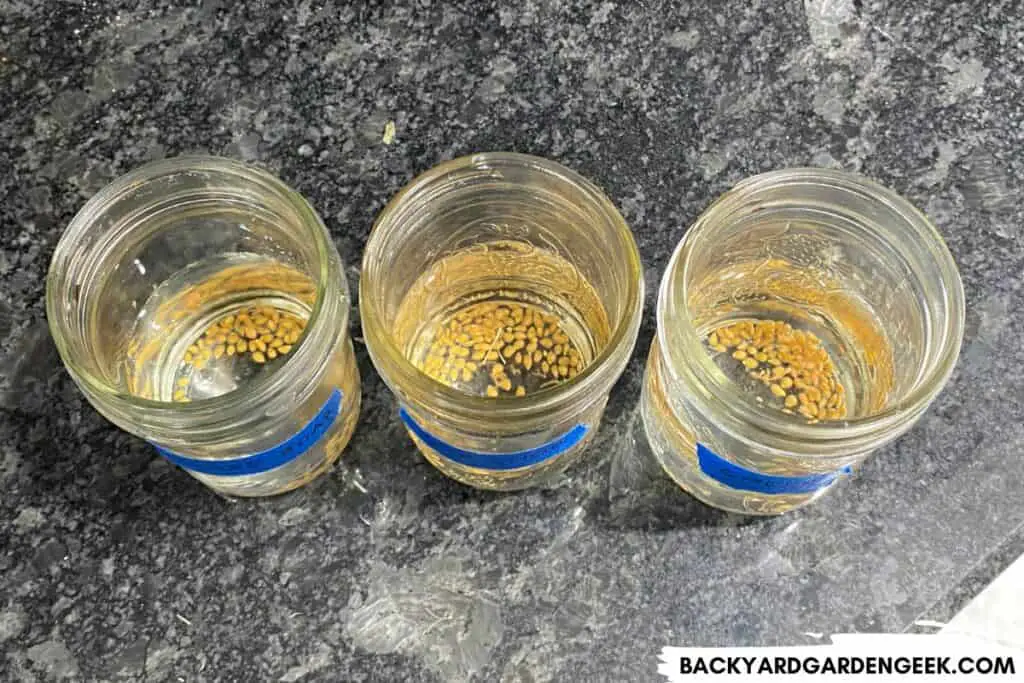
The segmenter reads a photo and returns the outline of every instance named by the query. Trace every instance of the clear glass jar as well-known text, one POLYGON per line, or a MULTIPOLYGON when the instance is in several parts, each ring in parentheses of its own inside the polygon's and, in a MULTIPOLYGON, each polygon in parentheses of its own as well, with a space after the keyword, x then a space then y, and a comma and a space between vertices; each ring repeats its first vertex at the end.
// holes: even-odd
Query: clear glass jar
POLYGON ((685 235, 671 259, 661 285, 657 308, 657 336, 650 352, 641 403, 644 426, 654 453, 666 472, 685 490, 711 506, 742 513, 776 514, 810 503, 873 450, 907 432, 945 384, 958 358, 965 315, 963 289, 954 261, 937 231, 922 214, 900 196, 857 175, 819 169, 792 169, 763 174, 743 181, 709 207, 685 235), (760 335, 741 349, 734 334, 760 335), (821 361, 827 365, 821 376, 816 376, 821 361))
POLYGON ((598 427, 611 387, 622 372, 636 340, 643 302, 642 268, 632 233, 620 214, 598 188, 569 169, 548 160, 512 153, 485 153, 449 161, 422 174, 395 196, 377 219, 365 250, 360 288, 360 312, 368 350, 377 369, 400 403, 400 414, 417 446, 432 464, 452 478, 480 488, 508 490, 528 487, 548 480, 579 457, 598 427))
POLYGON ((163 455, 221 494, 260 497, 281 493, 310 481, 336 461, 355 427, 360 403, 360 382, 347 329, 350 299, 341 261, 320 218, 303 198, 269 173, 229 159, 193 155, 148 164, 118 179, 91 198, 72 221, 57 246, 47 278, 47 317, 56 345, 71 376, 97 410, 121 428, 153 443, 163 455))

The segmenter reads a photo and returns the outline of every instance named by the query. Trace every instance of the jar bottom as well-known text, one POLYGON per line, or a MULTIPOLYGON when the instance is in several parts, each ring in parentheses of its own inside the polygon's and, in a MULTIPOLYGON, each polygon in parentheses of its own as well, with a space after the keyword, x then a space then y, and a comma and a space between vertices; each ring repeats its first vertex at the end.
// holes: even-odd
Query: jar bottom
POLYGON ((645 432, 652 452, 665 473, 687 493, 708 506, 734 513, 767 516, 783 514, 809 504, 824 495, 835 483, 807 494, 764 494, 727 487, 709 476, 702 471, 697 458, 697 440, 691 428, 681 422, 669 406, 656 360, 657 346, 654 346, 648 361, 641 399, 641 414, 645 432))
POLYGON ((418 437, 410 432, 410 436, 420 451, 429 462, 443 474, 459 482, 482 490, 509 491, 521 490, 551 483, 563 472, 581 458, 597 430, 592 428, 581 441, 571 448, 539 465, 511 470, 488 470, 461 465, 441 455, 421 441, 418 437))

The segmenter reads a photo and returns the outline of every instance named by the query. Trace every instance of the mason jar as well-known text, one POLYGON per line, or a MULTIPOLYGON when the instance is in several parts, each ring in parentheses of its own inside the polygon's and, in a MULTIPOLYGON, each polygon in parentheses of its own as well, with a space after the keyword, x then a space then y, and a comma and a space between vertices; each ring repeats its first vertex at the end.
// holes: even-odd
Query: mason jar
POLYGON ((398 399, 400 417, 417 447, 436 468, 458 481, 480 488, 510 490, 544 483, 579 458, 597 430, 611 388, 623 370, 635 343, 642 309, 643 283, 640 258, 630 229, 605 194, 580 175, 550 160, 512 153, 480 153, 444 163, 419 176, 391 200, 376 220, 365 250, 360 288, 360 310, 368 351, 380 375, 398 399))
POLYGON ((267 496, 293 489, 321 474, 337 459, 354 429, 360 405, 360 383, 348 330, 350 298, 341 260, 319 216, 300 195, 267 172, 234 160, 188 155, 148 164, 114 181, 91 198, 72 221, 56 247, 46 283, 47 318, 57 348, 72 378, 97 410, 121 428, 152 443, 162 455, 216 491, 233 496, 267 496))
POLYGON ((657 336, 650 351, 641 402, 643 421, 653 452, 665 471, 685 490, 711 506, 742 513, 778 514, 804 505, 819 497, 871 452, 909 430, 946 383, 958 357, 964 327, 964 295, 956 266, 940 235, 923 214, 897 194, 857 175, 822 169, 790 169, 747 178, 711 205, 687 232, 669 262, 657 300, 657 336))

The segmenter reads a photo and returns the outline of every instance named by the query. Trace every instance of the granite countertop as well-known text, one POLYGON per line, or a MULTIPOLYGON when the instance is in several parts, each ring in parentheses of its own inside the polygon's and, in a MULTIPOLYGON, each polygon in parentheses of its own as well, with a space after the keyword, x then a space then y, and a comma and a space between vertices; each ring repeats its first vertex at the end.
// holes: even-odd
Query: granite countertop
POLYGON ((1024 322, 1024 155, 1024 14, 1018 1, 801 0, 734 2, 490 2, 171 1, 42 3, 0 0, 0 368, 0 680, 495 681, 653 680, 662 645, 814 643, 831 632, 906 630, 919 618, 944 619, 1023 549, 1024 345, 1013 331, 1024 322), (445 479, 418 456, 401 430, 395 407, 356 340, 364 395, 361 423, 339 467, 302 491, 262 502, 224 501, 98 416, 63 371, 48 337, 43 310, 44 274, 60 232, 84 201, 108 181, 147 160, 198 150, 260 162, 307 196, 327 222, 356 285, 358 261, 374 215, 404 183, 441 160, 480 150, 510 150, 554 157, 604 186, 635 230, 645 263, 649 296, 639 344, 588 458, 551 488, 510 495, 478 492, 445 479), (961 269, 969 307, 963 355, 951 383, 914 430, 873 458, 818 506, 780 518, 749 520, 712 511, 689 499, 652 466, 636 432, 639 383, 653 328, 653 294, 670 251, 705 205, 746 175, 796 164, 843 168, 875 177, 922 207, 942 230, 961 269), (397 125, 393 145, 381 142, 387 121, 397 125))

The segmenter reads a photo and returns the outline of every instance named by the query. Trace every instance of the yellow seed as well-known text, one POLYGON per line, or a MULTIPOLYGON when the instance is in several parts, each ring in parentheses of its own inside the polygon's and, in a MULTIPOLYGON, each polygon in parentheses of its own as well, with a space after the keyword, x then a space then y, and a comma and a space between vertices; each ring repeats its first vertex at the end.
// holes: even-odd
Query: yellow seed
POLYGON ((184 355, 184 360, 186 363, 190 363, 193 361, 194 357, 193 353, 187 351, 184 355))
POLYGON ((267 349, 267 345, 261 340, 256 340, 250 343, 250 347, 254 348, 261 352, 265 352, 267 349))
POLYGON ((748 357, 743 360, 743 363, 746 368, 750 369, 757 368, 758 364, 757 360, 748 357))
POLYGON ((506 377, 501 379, 498 383, 499 388, 505 391, 511 391, 512 386, 511 381, 509 378, 506 377))
POLYGON ((284 354, 289 353, 292 347, 291 345, 282 345, 277 349, 280 354, 284 354))
POLYGON ((265 363, 266 359, 265 355, 259 351, 254 351, 251 356, 253 361, 257 363, 265 363))
POLYGON ((542 373, 547 374, 549 373, 550 367, 549 363, 545 361, 541 363, 541 369, 542 373))
POLYGON ((273 335, 269 334, 264 334, 260 336, 260 341, 266 344, 268 344, 274 339, 273 335))
POLYGON ((526 395, 526 390, 524 386, 521 385, 515 388, 515 396, 518 397, 522 397, 526 395))
POLYGON ((180 387, 187 387, 189 384, 190 380, 186 377, 182 377, 177 381, 177 385, 180 387))
POLYGON ((186 392, 180 389, 175 391, 173 395, 174 400, 179 401, 184 401, 187 396, 186 392))
POLYGON ((476 361, 480 361, 484 360, 486 354, 486 350, 479 350, 472 353, 472 360, 476 361))
POLYGON ((568 367, 570 363, 570 357, 563 355, 558 360, 558 366, 568 367))
POLYGON ((503 357, 507 359, 512 357, 515 353, 515 348, 511 344, 504 347, 501 352, 503 357))
POLYGON ((538 350, 534 352, 533 357, 534 362, 538 362, 537 363, 541 362, 544 357, 544 353, 542 351, 538 350))
POLYGON ((729 349, 725 346, 720 344, 719 345, 715 345, 710 348, 712 348, 717 352, 725 352, 729 349))
POLYGON ((550 349, 554 344, 553 340, 546 337, 539 340, 540 346, 546 349, 550 349))
POLYGON ((747 353, 742 349, 733 352, 732 357, 738 360, 742 361, 747 359, 747 353))
POLYGON ((525 348, 528 353, 533 353, 537 351, 538 345, 536 339, 528 343, 525 348))
POLYGON ((243 333, 246 338, 252 340, 257 338, 258 334, 256 328, 252 326, 249 326, 245 328, 243 333))
POLYGON ((235 321, 235 317, 232 315, 227 315, 220 322, 221 327, 231 327, 235 321))
POLYGON ((771 384, 770 389, 771 393, 777 397, 786 397, 786 391, 782 387, 777 384, 771 384))
POLYGON ((489 397, 494 398, 498 396, 498 388, 493 385, 489 385, 486 389, 486 396, 489 397))
POLYGON ((226 341, 231 344, 235 344, 241 339, 236 333, 232 332, 227 337, 226 341))
POLYGON ((226 348, 224 345, 219 345, 213 349, 213 354, 214 358, 219 358, 223 356, 225 352, 226 348))
POLYGON ((237 350, 235 345, 227 345, 226 349, 225 350, 227 356, 231 356, 235 355, 236 351, 237 350))
POLYGON ((517 364, 521 365, 523 360, 522 353, 516 353, 514 357, 514 362, 517 364))
POLYGON ((765 362, 768 360, 768 356, 766 353, 762 352, 761 353, 757 353, 755 357, 760 362, 765 362))
POLYGON ((532 367, 534 362, 531 355, 528 354, 523 357, 522 364, 526 370, 530 370, 532 367))
POLYGON ((199 352, 199 348, 196 344, 192 344, 187 348, 186 352, 194 355, 198 353, 199 352))
POLYGON ((271 319, 265 324, 270 331, 275 332, 278 327, 278 323, 275 319, 271 319))
POLYGON ((708 338, 708 342, 712 347, 720 345, 718 334, 712 331, 708 338))
POLYGON ((274 349, 272 348, 268 350, 266 354, 268 359, 274 359, 278 356, 278 352, 274 349))
POLYGON ((786 376, 780 380, 780 385, 785 389, 790 389, 793 385, 793 378, 786 376))
POLYGON ((791 408, 795 407, 798 403, 798 399, 793 395, 791 394, 785 397, 784 404, 787 408, 791 408))
POLYGON ((491 361, 496 361, 500 358, 498 352, 494 351, 490 351, 485 356, 486 360, 491 361))
POLYGON ((270 348, 277 348, 283 345, 283 340, 280 338, 273 338, 269 343, 270 348))
POLYGON ((237 352, 244 353, 248 349, 248 345, 245 340, 241 340, 236 344, 237 352))
POLYGON ((298 331, 292 331, 285 336, 285 341, 289 344, 294 344, 298 339, 300 335, 298 331))
POLYGON ((477 363, 471 361, 467 361, 465 367, 472 372, 475 372, 478 368, 478 367, 477 363))

